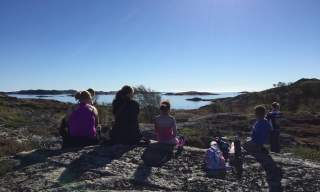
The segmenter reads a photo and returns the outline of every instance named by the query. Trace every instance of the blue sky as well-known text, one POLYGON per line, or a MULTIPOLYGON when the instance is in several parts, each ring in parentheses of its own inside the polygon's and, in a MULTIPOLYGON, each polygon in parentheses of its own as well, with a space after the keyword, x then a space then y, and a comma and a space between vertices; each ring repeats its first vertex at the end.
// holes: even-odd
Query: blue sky
POLYGON ((160 91, 184 91, 188 90, 211 91, 226 91, 259 90, 270 88, 273 83, 280 81, 291 82, 303 77, 310 77, 320 78, 320 0, 146 0, 0 0, 0 90, 7 91, 26 89, 84 89, 91 87, 100 90, 118 90, 123 84, 136 85, 142 84, 160 91))

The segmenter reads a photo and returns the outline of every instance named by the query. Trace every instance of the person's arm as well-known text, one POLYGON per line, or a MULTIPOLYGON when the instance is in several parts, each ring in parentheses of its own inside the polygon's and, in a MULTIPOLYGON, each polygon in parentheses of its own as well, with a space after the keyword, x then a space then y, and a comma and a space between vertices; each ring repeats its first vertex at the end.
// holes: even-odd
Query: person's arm
POLYGON ((253 126, 252 124, 251 138, 252 141, 255 142, 257 141, 258 130, 257 129, 257 121, 253 126))
POLYGON ((173 133, 176 138, 177 135, 177 128, 176 121, 173 117, 173 133))
POLYGON ((154 125, 154 130, 157 135, 158 133, 158 124, 156 119, 155 118, 154 125))
POLYGON ((93 112, 95 116, 96 121, 95 122, 95 126, 97 127, 100 123, 100 121, 98 111, 96 108, 96 107, 93 106, 93 112))
POLYGON ((136 102, 136 105, 135 110, 136 114, 139 114, 140 112, 140 106, 138 102, 136 102))

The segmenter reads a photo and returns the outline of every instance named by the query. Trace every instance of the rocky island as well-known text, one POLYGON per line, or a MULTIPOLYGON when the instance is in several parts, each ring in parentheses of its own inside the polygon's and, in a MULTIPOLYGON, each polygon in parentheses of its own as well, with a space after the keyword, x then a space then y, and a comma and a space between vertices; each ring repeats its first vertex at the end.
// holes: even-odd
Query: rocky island
POLYGON ((191 95, 203 95, 201 96, 210 95, 219 95, 219 94, 208 92, 204 92, 192 91, 188 91, 186 92, 170 92, 163 94, 165 95, 172 96, 176 96, 191 95))
POLYGON ((199 97, 195 97, 193 98, 189 98, 185 100, 189 101, 193 101, 195 102, 204 101, 213 101, 213 99, 204 99, 199 97))
MULTIPOLYGON (((6 92, 6 94, 10 94, 27 95, 40 95, 38 96, 47 95, 66 95, 73 96, 77 91, 72 89, 66 90, 48 90, 39 89, 35 90, 23 90, 10 92, 6 92)), ((96 94, 99 95, 112 95, 116 93, 115 91, 96 91, 96 94)))

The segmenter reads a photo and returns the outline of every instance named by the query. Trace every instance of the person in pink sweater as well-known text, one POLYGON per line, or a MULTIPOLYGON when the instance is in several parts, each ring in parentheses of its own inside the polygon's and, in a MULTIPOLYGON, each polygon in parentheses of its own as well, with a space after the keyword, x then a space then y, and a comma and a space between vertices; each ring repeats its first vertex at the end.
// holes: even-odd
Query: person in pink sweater
POLYGON ((169 101, 162 101, 160 105, 160 115, 155 118, 155 130, 157 137, 158 142, 161 143, 166 144, 170 144, 174 145, 177 143, 176 138, 177 134, 177 130, 176 121, 174 117, 170 115, 170 105, 169 101))

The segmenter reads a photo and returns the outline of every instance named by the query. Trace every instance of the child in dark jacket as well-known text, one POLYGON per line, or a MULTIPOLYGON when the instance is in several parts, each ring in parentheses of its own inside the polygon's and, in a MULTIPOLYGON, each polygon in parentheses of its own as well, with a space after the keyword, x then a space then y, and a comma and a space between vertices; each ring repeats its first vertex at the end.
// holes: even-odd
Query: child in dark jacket
POLYGON ((251 140, 244 144, 244 148, 248 154, 254 157, 261 165, 266 172, 268 185, 269 185, 269 192, 277 192, 282 191, 281 182, 281 171, 272 158, 269 154, 267 150, 264 146, 269 143, 269 139, 272 128, 269 122, 265 117, 266 115, 266 111, 265 107, 261 106, 257 106, 255 109, 256 121, 252 128, 251 140))
POLYGON ((264 145, 269 143, 269 138, 271 130, 271 127, 268 121, 265 117, 266 113, 266 109, 262 106, 257 106, 255 109, 256 121, 252 127, 251 140, 245 144, 245 148, 246 147, 249 149, 246 151, 264 151, 264 145))

